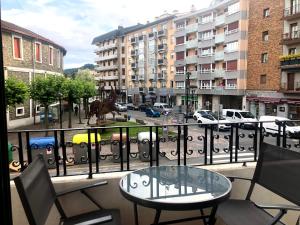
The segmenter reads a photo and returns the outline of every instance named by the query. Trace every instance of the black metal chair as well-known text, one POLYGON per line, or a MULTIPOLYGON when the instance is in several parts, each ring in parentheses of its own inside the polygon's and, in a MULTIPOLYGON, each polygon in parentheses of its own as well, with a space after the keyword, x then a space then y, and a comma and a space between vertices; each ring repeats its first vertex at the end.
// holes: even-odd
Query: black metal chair
POLYGON ((115 225, 120 224, 120 212, 116 209, 103 209, 96 201, 95 202, 85 190, 91 188, 108 184, 104 181, 78 188, 74 188, 58 193, 56 193, 49 174, 44 160, 42 156, 38 155, 32 163, 26 168, 22 174, 14 179, 15 184, 30 225, 45 225, 49 213, 54 203, 56 206, 61 216, 60 224, 67 225, 94 225, 99 224, 104 225, 115 225), (59 201, 58 197, 75 192, 79 191, 82 193, 96 205, 100 208, 94 211, 70 217, 67 217, 59 201))
POLYGON ((263 143, 260 152, 255 171, 252 179, 233 177, 228 177, 233 181, 235 179, 239 179, 251 181, 251 184, 245 200, 237 200, 231 199, 221 204, 218 209, 217 214, 227 225, 272 225, 274 224, 279 225, 283 224, 280 220, 288 210, 293 210, 300 211, 300 153, 269 144, 263 143), (291 202, 296 205, 258 205, 250 200, 255 184, 258 184, 267 189, 291 202), (274 216, 265 211, 267 209, 274 209, 280 211, 274 216))

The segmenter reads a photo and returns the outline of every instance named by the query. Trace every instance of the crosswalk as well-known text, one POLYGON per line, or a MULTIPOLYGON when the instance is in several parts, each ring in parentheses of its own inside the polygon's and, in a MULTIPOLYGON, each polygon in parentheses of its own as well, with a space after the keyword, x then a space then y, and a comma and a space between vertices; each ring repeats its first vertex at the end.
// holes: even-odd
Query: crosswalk
MULTIPOLYGON (((225 152, 221 153, 215 153, 212 155, 213 163, 226 163, 230 162, 230 153, 226 153, 225 152)), ((248 152, 250 151, 241 152, 240 150, 237 154, 237 162, 243 162, 250 161, 254 161, 254 152, 248 152)), ((236 155, 234 151, 233 150, 232 158, 232 162, 235 162, 235 155, 236 155)), ((210 155, 207 156, 208 160, 209 161, 210 161, 211 157, 210 155)))

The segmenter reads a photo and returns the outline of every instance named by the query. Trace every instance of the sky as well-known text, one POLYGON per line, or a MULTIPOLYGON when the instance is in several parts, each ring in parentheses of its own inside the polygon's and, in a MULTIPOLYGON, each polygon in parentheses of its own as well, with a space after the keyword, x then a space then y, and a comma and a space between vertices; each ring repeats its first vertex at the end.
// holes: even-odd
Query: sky
POLYGON ((174 9, 183 12, 189 12, 193 4, 197 10, 208 7, 210 0, 187 0, 183 1, 175 0, 78 0, 2 0, 2 19, 20 26, 24 27, 49 39, 62 46, 67 50, 67 54, 64 59, 64 69, 70 68, 79 67, 87 63, 95 63, 96 56, 94 52, 97 47, 91 44, 93 38, 117 28, 120 25, 125 27, 154 20, 156 16, 159 16, 165 12, 172 13, 174 9))

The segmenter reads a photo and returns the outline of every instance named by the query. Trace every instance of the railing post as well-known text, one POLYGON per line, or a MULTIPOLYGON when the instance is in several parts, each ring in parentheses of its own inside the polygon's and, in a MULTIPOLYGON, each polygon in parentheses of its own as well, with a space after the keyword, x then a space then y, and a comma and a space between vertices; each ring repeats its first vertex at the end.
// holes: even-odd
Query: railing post
POLYGON ((234 124, 231 124, 230 130, 229 143, 229 147, 230 159, 230 163, 232 163, 233 157, 233 140, 234 128, 234 124))
POLYGON ((276 140, 277 147, 278 146, 280 146, 281 142, 280 138, 281 140, 281 122, 279 121, 278 120, 276 124, 278 125, 277 142, 276 140))
POLYGON ((284 121, 282 122, 283 128, 283 136, 282 147, 286 148, 287 146, 287 142, 286 141, 287 137, 286 132, 286 121, 284 121))
POLYGON ((32 161, 32 155, 30 142, 29 138, 30 140, 29 133, 30 132, 26 132, 26 137, 27 151, 28 164, 30 164, 32 161))
POLYGON ((255 126, 255 130, 253 142, 254 157, 254 161, 257 161, 257 153, 258 137, 258 123, 256 123, 255 126))
POLYGON ((126 146, 127 150, 126 148, 127 160, 127 171, 131 170, 130 169, 130 146, 131 148, 130 144, 129 129, 129 127, 126 127, 126 146))
POLYGON ((54 155, 56 166, 56 176, 59 176, 60 175, 59 168, 59 150, 58 141, 57 130, 55 130, 54 133, 55 142, 54 151, 54 155))
POLYGON ((18 140, 19 146, 18 150, 19 160, 21 167, 21 172, 24 171, 25 167, 24 164, 23 149, 22 136, 22 132, 18 132, 18 140))
POLYGON ((152 144, 152 138, 153 140, 152 133, 152 126, 150 126, 149 129, 150 133, 149 148, 150 163, 150 167, 154 166, 153 165, 153 160, 152 149, 153 151, 152 144))
POLYGON ((95 152, 96 150, 95 154, 96 158, 95 160, 96 164, 96 173, 99 173, 99 160, 100 156, 99 151, 100 153, 100 146, 99 148, 100 142, 98 142, 102 140, 98 140, 98 129, 96 129, 94 130, 95 136, 95 152))
POLYGON ((62 163, 63 162, 64 177, 65 176, 67 175, 66 162, 67 158, 66 151, 65 138, 64 134, 65 134, 64 130, 61 130, 60 137, 60 141, 62 142, 60 142, 62 149, 63 159, 62 163))
POLYGON ((211 123, 210 128, 210 163, 212 166, 213 162, 213 157, 214 143, 213 127, 213 126, 211 123))
POLYGON ((182 126, 184 126, 184 135, 183 133, 184 139, 184 165, 186 165, 186 160, 187 148, 188 134, 187 125, 186 124, 182 126))
POLYGON ((91 132, 89 128, 88 131, 88 156, 89 172, 88 179, 92 179, 93 178, 92 165, 92 160, 91 145, 91 132))
POLYGON ((236 136, 235 145, 235 162, 239 161, 238 160, 238 156, 239 144, 239 123, 234 124, 236 125, 236 131, 235 138, 236 136))
POLYGON ((158 131, 159 132, 158 126, 157 125, 155 129, 156 135, 156 166, 159 166, 159 152, 160 148, 159 144, 160 146, 160 140, 159 135, 158 131))
POLYGON ((178 156, 177 160, 177 164, 180 165, 181 164, 180 161, 180 145, 181 131, 181 127, 179 124, 178 127, 176 128, 178 128, 177 143, 177 158, 178 156))
POLYGON ((208 130, 207 125, 203 125, 205 126, 204 143, 204 164, 207 165, 207 160, 208 156, 207 152, 208 148, 207 150, 208 145, 207 144, 208 134, 208 130))
POLYGON ((120 164, 120 168, 122 172, 124 168, 123 165, 124 167, 123 162, 123 138, 122 133, 122 129, 120 126, 119 131, 120 138, 119 145, 119 150, 120 164))

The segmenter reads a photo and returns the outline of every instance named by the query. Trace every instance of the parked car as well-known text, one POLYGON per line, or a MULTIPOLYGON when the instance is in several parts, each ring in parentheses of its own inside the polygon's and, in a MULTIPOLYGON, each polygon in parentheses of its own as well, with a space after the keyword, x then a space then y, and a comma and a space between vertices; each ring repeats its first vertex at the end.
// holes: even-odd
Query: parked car
POLYGON ((128 110, 138 110, 138 106, 133 104, 134 103, 128 103, 127 105, 126 103, 127 109, 128 110))
MULTIPOLYGON (((285 121, 286 126, 286 130, 285 130, 287 137, 294 138, 299 138, 300 136, 300 126, 294 122, 289 120, 288 118, 275 116, 261 116, 259 120, 259 122, 265 122, 262 124, 264 132, 273 134, 278 133, 278 123, 277 125, 276 121, 281 121, 281 122, 285 121)), ((281 127, 281 135, 283 135, 283 130, 281 127)))
POLYGON ((138 110, 142 112, 146 112, 144 111, 150 106, 146 104, 141 103, 143 104, 141 104, 138 106, 138 110))
POLYGON ((145 111, 145 113, 147 117, 160 117, 160 112, 152 108, 147 108, 145 111))
POLYGON ((198 110, 194 113, 193 118, 199 123, 206 123, 217 124, 213 127, 216 129, 225 130, 229 130, 230 128, 230 121, 225 119, 222 115, 218 115, 209 110, 198 110))
POLYGON ((127 111, 127 107, 125 103, 115 103, 115 105, 118 111, 121 112, 126 112, 127 111))
POLYGON ((258 121, 252 113, 248 111, 233 109, 223 109, 222 113, 223 117, 224 117, 231 122, 238 122, 240 123, 240 127, 244 129, 251 129, 255 128, 255 122, 259 122, 258 121))
POLYGON ((167 114, 172 111, 171 105, 170 107, 167 103, 154 103, 154 104, 153 108, 157 110, 162 114, 167 114))

